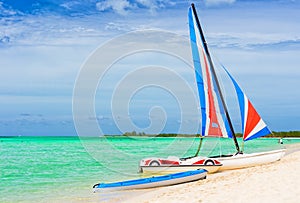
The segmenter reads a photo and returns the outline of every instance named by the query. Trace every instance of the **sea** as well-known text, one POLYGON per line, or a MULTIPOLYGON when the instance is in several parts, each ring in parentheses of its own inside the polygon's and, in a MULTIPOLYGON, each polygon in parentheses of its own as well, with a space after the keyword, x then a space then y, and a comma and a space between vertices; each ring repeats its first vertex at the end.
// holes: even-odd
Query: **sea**
MULTIPOLYGON (((166 157, 171 156, 186 157, 193 156, 197 150, 200 138, 182 137, 134 137, 116 136, 94 137, 69 137, 58 136, 54 137, 0 137, 0 202, 94 202, 102 199, 92 192, 92 185, 102 182, 109 182, 125 180, 143 177, 139 170, 138 166, 141 159, 149 157, 166 157)), ((199 155, 205 156, 232 153, 236 152, 232 139, 215 138, 204 138, 199 155)), ((278 138, 261 138, 247 142, 243 145, 240 139, 238 140, 244 149, 245 153, 255 152, 281 148, 278 138)), ((300 141, 299 139, 283 139, 284 144, 288 144, 300 141)))

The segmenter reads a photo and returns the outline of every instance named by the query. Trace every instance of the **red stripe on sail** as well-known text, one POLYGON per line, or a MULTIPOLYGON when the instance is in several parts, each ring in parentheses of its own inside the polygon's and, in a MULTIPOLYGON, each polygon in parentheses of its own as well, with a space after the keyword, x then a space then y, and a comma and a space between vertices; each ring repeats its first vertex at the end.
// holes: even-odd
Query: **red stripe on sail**
POLYGON ((209 122, 208 136, 222 136, 222 132, 219 125, 216 113, 216 110, 213 96, 212 89, 212 85, 211 78, 207 61, 206 57, 202 49, 202 53, 204 57, 205 68, 206 72, 206 77, 208 88, 208 98, 209 112, 210 124, 209 122))
POLYGON ((260 120, 261 119, 259 115, 249 100, 248 101, 248 110, 247 114, 246 125, 244 135, 244 139, 246 138, 257 125, 260 120))

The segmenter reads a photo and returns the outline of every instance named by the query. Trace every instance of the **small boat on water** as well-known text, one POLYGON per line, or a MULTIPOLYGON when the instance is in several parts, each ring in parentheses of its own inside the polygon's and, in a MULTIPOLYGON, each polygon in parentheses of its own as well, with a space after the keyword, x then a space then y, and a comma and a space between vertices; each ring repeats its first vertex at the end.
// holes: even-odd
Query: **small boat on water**
POLYGON ((93 186, 94 193, 95 192, 105 192, 123 190, 145 189, 150 188, 151 188, 174 185, 179 184, 195 181, 201 180, 206 178, 207 172, 205 169, 196 169, 198 170, 194 170, 183 172, 160 176, 153 176, 155 177, 137 179, 125 181, 109 183, 100 183, 93 186))

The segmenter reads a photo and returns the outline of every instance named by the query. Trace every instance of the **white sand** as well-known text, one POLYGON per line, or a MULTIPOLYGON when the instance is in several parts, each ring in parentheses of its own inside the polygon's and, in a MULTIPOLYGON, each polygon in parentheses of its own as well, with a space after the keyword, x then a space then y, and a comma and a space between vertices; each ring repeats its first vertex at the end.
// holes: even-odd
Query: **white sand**
MULTIPOLYGON (((289 150, 287 155, 282 158, 281 160, 271 164, 236 170, 227 171, 208 175, 206 180, 202 180, 195 182, 173 186, 149 190, 145 190, 128 193, 122 197, 117 198, 108 202, 142 202, 146 203, 159 202, 215 202, 222 202, 226 203, 231 202, 256 202, 268 202, 293 203, 300 202, 300 151, 290 150, 289 150)), ((295 149, 299 149, 298 145, 295 149)))

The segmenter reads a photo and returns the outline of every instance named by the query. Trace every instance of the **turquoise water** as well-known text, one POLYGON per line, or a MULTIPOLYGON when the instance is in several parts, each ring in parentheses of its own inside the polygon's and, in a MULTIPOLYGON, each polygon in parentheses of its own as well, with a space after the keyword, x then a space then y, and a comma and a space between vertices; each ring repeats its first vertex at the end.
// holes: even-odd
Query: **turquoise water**
MULTIPOLYGON (((199 138, 148 138, 126 137, 92 138, 64 137, 14 137, 10 138, 0 138, 0 167, 1 171, 0 198, 0 202, 31 202, 35 201, 86 202, 93 195, 92 190, 92 186, 97 183, 129 179, 139 177, 138 168, 139 160, 146 157, 166 157, 169 155, 182 157, 194 155, 198 145, 199 138)), ((232 153, 235 151, 231 139, 224 139, 208 138, 204 140, 201 153, 203 155, 217 155, 221 150, 225 153, 232 153)), ((273 149, 281 147, 278 143, 278 139, 262 138, 252 141, 246 142, 245 147, 245 152, 252 152, 273 149)), ((289 140, 288 143, 293 143, 293 140, 289 140)))

